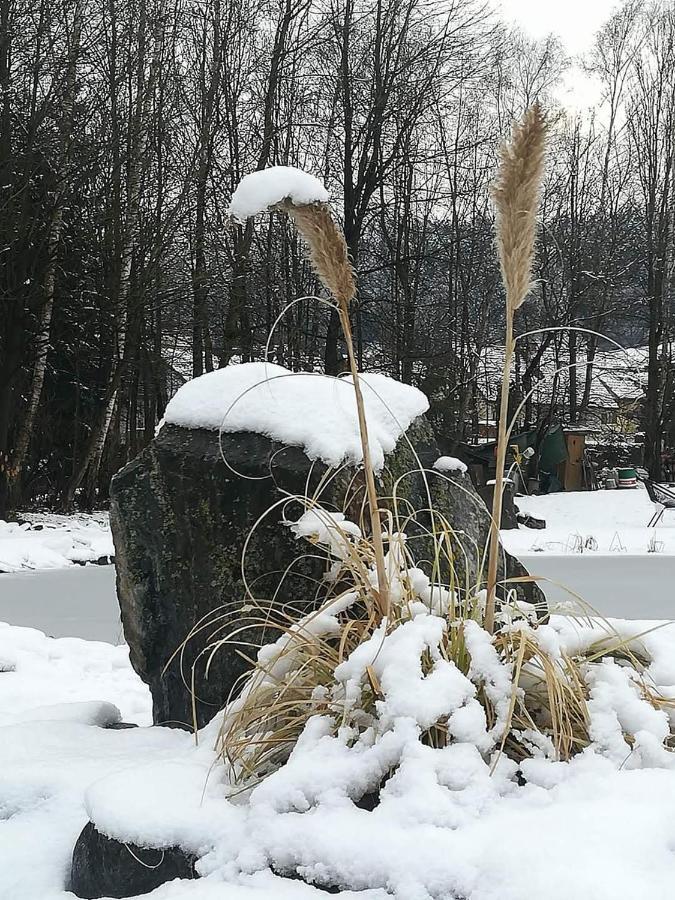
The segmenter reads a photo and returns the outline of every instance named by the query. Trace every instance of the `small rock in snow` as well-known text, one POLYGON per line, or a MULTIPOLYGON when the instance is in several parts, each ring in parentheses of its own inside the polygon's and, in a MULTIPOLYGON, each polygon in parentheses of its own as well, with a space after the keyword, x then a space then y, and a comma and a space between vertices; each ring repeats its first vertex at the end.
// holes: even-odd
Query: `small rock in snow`
POLYGON ((456 472, 464 475, 467 471, 467 465, 457 458, 449 456, 441 456, 434 462, 433 467, 436 470, 442 472, 456 472))

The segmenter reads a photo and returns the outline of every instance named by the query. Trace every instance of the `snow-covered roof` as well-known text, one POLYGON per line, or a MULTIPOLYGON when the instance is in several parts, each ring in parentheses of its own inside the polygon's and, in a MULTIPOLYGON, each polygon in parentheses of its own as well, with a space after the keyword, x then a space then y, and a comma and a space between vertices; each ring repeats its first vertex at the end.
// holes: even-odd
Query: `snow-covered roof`
MULTIPOLYGON (((310 373, 295 373, 272 363, 254 362, 229 366, 204 375, 183 385, 168 404, 165 414, 165 422, 185 427, 234 432, 249 431, 265 435, 284 444, 303 447, 309 457, 335 467, 345 462, 360 463, 362 455, 353 385, 350 378, 338 378, 310 373)), ((363 374, 361 380, 369 432, 372 461, 376 470, 382 469, 385 454, 393 450, 398 440, 416 418, 428 409, 428 400, 420 390, 380 374, 363 374)))
MULTIPOLYGON (((643 398, 648 357, 648 350, 644 346, 620 350, 598 351, 593 362, 593 377, 591 383, 590 406, 605 409, 612 409, 643 398)), ((570 376, 569 360, 566 355, 556 355, 552 346, 544 354, 532 382, 535 389, 533 396, 534 401, 548 401, 553 390, 556 371, 558 380, 558 394, 567 393, 570 376)), ((497 397, 501 377, 504 354, 503 347, 487 348, 482 355, 478 369, 478 388, 483 395, 493 399, 497 397)), ((577 382, 580 393, 583 389, 586 373, 586 354, 580 349, 577 356, 577 382)))

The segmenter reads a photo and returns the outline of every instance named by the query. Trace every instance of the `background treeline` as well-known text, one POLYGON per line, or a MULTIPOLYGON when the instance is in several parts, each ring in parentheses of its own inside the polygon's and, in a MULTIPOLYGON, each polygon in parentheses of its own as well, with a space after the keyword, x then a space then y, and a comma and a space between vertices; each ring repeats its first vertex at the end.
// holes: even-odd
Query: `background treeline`
MULTIPOLYGON (((502 25, 488 7, 473 0, 35 0, 0 0, 0 513, 20 504, 84 505, 104 499, 110 474, 144 446, 179 380, 237 360, 260 358, 278 314, 294 300, 270 339, 270 357, 285 366, 340 372, 343 356, 336 316, 315 298, 317 286, 289 224, 277 216, 240 227, 227 220, 228 198, 244 173, 270 165, 300 165, 322 178, 330 189, 360 278, 354 323, 361 363, 417 384, 432 397, 434 420, 449 444, 476 433, 479 414, 478 370, 484 349, 498 342, 503 310, 488 191, 499 141, 515 116, 538 97, 555 113, 544 203, 535 297, 520 311, 519 331, 567 326, 601 331, 627 344, 650 344, 650 361, 644 413, 646 463, 658 477, 662 434, 671 413, 670 315, 672 284, 675 81, 675 10, 672 4, 628 3, 603 29, 587 62, 602 86, 603 100, 594 117, 556 110, 553 96, 569 64, 555 39, 533 43, 502 25)), ((534 382, 542 355, 553 347, 562 364, 585 358, 575 378, 565 380, 565 417, 578 422, 588 404, 598 338, 581 331, 554 330, 520 341, 513 396, 523 397, 534 382)))

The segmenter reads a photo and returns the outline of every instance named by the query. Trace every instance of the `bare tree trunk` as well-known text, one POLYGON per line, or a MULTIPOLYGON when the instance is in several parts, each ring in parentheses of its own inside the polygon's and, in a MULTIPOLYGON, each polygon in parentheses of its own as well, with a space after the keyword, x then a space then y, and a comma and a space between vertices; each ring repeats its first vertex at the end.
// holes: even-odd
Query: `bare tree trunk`
POLYGON ((215 0, 213 7, 213 50, 210 62, 210 74, 207 78, 207 43, 208 21, 205 13, 202 30, 199 86, 200 96, 200 124, 198 140, 194 248, 194 265, 192 274, 193 292, 193 378, 213 369, 213 350, 209 325, 207 304, 209 280, 206 252, 206 212, 207 188, 213 165, 214 119, 219 93, 222 70, 223 46, 223 37, 221 33, 221 0, 215 0))
POLYGON ((163 33, 162 14, 158 11, 154 29, 152 57, 148 77, 145 71, 147 58, 146 47, 147 23, 145 13, 145 4, 141 4, 142 13, 138 29, 138 62, 136 80, 136 100, 132 118, 130 138, 130 158, 128 170, 126 215, 124 224, 119 285, 116 300, 119 320, 117 340, 117 359, 101 413, 94 423, 84 453, 68 484, 65 499, 66 508, 72 507, 76 491, 87 474, 90 488, 96 480, 123 373, 127 363, 126 344, 127 319, 133 255, 138 241, 140 222, 140 201, 148 138, 150 105, 158 69, 163 33))
POLYGON ((42 393, 50 342, 50 331, 56 284, 56 266, 63 225, 64 203, 70 158, 70 142, 73 123, 73 114, 76 89, 76 78, 80 47, 83 7, 82 0, 77 0, 73 13, 73 20, 62 104, 57 169, 59 181, 58 191, 47 241, 47 254, 48 260, 43 282, 44 301, 40 314, 36 342, 36 355, 26 411, 16 438, 11 464, 10 494, 14 503, 18 503, 23 469, 42 393))

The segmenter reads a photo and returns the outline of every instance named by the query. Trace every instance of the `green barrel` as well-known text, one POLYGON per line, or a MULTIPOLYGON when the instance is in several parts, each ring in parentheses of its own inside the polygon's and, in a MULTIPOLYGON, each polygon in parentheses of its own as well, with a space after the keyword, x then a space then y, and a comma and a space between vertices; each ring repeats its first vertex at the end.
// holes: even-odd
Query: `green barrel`
POLYGON ((618 488, 633 488, 637 486, 637 474, 634 468, 631 467, 627 468, 618 468, 618 488))

